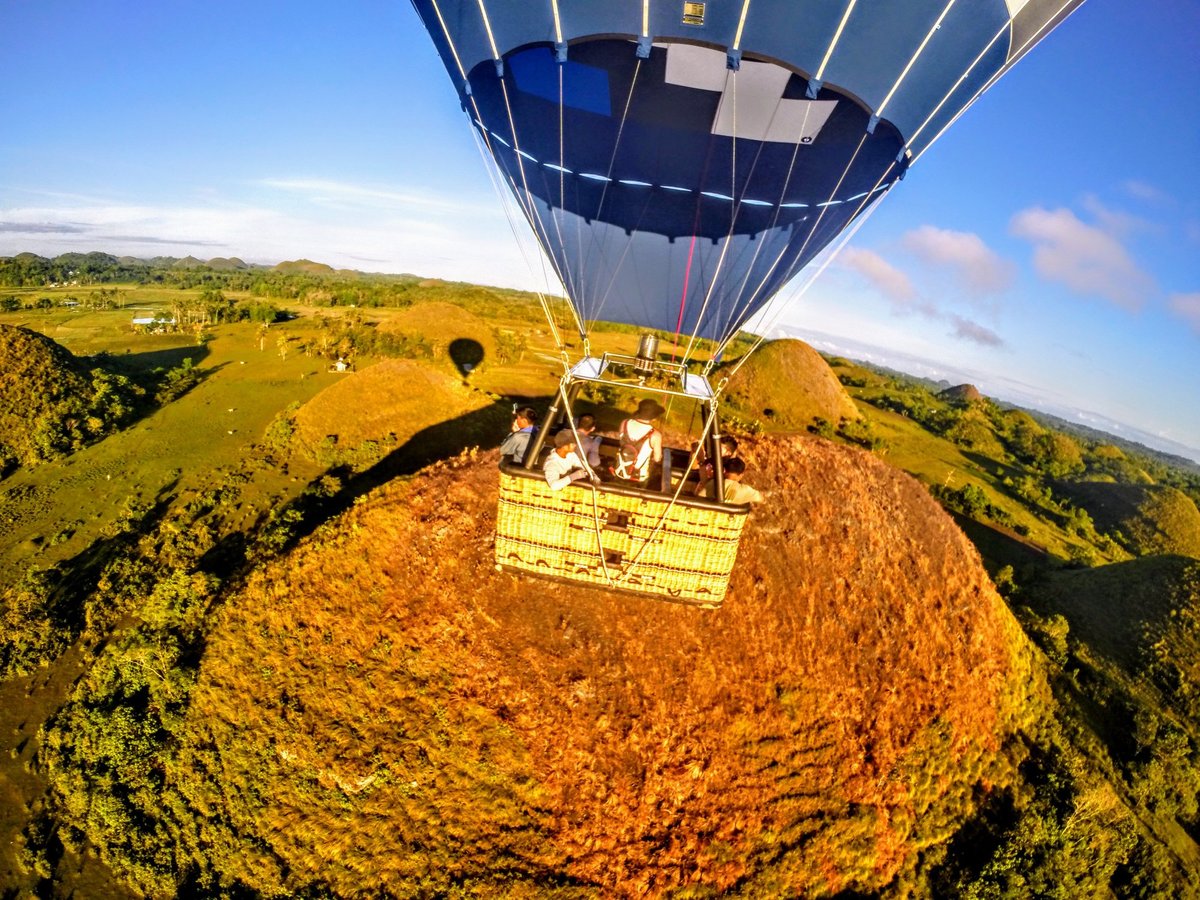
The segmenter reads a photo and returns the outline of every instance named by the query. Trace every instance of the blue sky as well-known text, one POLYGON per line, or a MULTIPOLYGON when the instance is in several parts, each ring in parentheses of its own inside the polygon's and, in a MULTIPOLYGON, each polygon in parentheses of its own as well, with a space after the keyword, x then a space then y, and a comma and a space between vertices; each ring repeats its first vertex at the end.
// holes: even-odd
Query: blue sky
MULTIPOLYGON (((233 256, 264 263, 306 257, 338 266, 546 289, 541 269, 519 250, 440 61, 407 0, 330 5, 311 2, 161 2, 138 8, 110 1, 3 0, 0 17, 0 255, 98 250, 140 256, 233 256)), ((772 325, 795 330, 819 347, 954 381, 971 380, 987 393, 1123 432, 1200 460, 1200 191, 1194 169, 1200 158, 1200 0, 1090 1, 987 94, 918 162, 811 289, 784 289, 772 325)))

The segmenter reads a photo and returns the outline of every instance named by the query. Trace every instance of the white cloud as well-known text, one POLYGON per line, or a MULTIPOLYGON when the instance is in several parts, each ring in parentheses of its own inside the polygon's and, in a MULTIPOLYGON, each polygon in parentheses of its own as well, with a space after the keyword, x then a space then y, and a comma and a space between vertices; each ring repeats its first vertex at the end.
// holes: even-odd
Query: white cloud
POLYGON ((916 292, 909 277, 873 251, 852 247, 845 247, 838 257, 839 264, 843 267, 859 273, 894 303, 907 306, 916 298, 916 292))
POLYGON ((317 205, 402 210, 432 214, 457 215, 486 209, 489 213, 494 212, 494 206, 468 205, 453 198, 415 191, 350 183, 327 179, 271 178, 258 181, 261 186, 299 196, 304 200, 317 205))
POLYGON ((1158 226, 1140 217, 1112 209, 1101 202, 1097 196, 1090 194, 1083 196, 1081 204, 1102 230, 1116 237, 1127 237, 1138 232, 1161 230, 1158 226))
POLYGON ((998 293, 1009 287, 1014 281, 1014 266, 989 248, 979 236, 973 233, 948 230, 926 225, 906 234, 903 240, 904 246, 924 261, 952 269, 968 291, 974 294, 998 293))
POLYGON ((235 255, 254 263, 272 263, 304 257, 338 267, 391 271, 531 289, 558 289, 532 274, 520 256, 499 209, 466 218, 470 232, 448 208, 444 215, 425 210, 363 206, 345 211, 304 205, 283 207, 261 202, 254 204, 220 204, 183 206, 117 205, 77 205, 0 208, 0 256, 28 251, 50 256, 66 252, 100 251, 129 256, 192 255, 202 258, 235 255))
POLYGON ((1104 298, 1125 309, 1137 311, 1155 290, 1154 280, 1139 268, 1119 240, 1104 229, 1081 221, 1072 211, 1065 209, 1048 210, 1035 206, 1017 213, 1010 222, 1011 233, 1034 244, 1034 266, 1038 273, 1048 280, 1062 283, 1076 293, 1104 298))
POLYGON ((1174 293, 1168 299, 1168 306, 1174 314, 1183 319, 1196 334, 1200 337, 1200 292, 1192 292, 1190 293, 1174 293))
POLYGON ((1134 199, 1148 203, 1161 204, 1171 202, 1172 198, 1168 193, 1154 185, 1139 179, 1128 179, 1122 186, 1125 192, 1134 199))

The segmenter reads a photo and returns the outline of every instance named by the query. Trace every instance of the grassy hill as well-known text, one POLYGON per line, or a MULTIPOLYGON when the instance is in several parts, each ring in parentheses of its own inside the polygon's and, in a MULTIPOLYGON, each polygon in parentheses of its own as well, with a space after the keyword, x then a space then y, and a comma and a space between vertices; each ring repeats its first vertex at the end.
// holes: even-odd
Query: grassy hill
POLYGON ((1196 581, 1200 563, 1181 556, 1162 555, 1146 557, 1090 569, 1072 570, 1055 573, 1038 586, 1037 597, 1042 610, 1064 615, 1076 636, 1132 673, 1140 672, 1149 660, 1153 645, 1180 615, 1200 611, 1200 586, 1196 581))
POLYGON ((286 274, 333 275, 335 270, 326 264, 315 262, 305 259, 286 261, 279 263, 273 267, 273 271, 286 274))
MULTIPOLYGON (((826 361, 804 342, 792 338, 767 342, 731 377, 727 389, 728 403, 747 419, 761 421, 772 427, 790 430, 805 429, 818 418, 836 424, 843 419, 857 420, 860 414, 826 361)), ((735 364, 729 364, 723 372, 731 372, 735 364)))
POLYGON ((436 358, 443 360, 459 373, 472 372, 481 366, 495 363, 497 356, 497 341, 492 327, 482 318, 457 304, 441 301, 418 303, 390 317, 379 325, 381 331, 422 339, 430 344, 436 358))
POLYGON ((119 390, 106 399, 103 383, 94 385, 86 366, 65 348, 39 333, 26 328, 0 324, 0 474, 15 465, 27 465, 60 455, 99 437, 125 410, 111 409, 107 399, 123 407, 119 390))
POLYGON ((951 402, 966 405, 984 400, 984 395, 972 384, 962 384, 941 390, 938 396, 951 402))
POLYGON ((397 359, 378 362, 358 372, 347 374, 300 407, 292 417, 295 441, 304 452, 329 464, 336 460, 348 461, 359 458, 373 462, 384 452, 402 445, 420 432, 445 422, 458 420, 492 405, 487 397, 464 386, 460 380, 414 361, 397 359), (346 414, 350 408, 357 412, 351 416, 346 414))
MULTIPOLYGON (((1134 556, 1159 544, 1124 545, 1088 491, 1140 486, 1118 521, 1143 517, 1177 541, 1200 478, 1122 445, 1066 435, 984 398, 964 407, 896 374, 830 361, 861 418, 775 422, 753 395, 738 436, 754 483, 768 498, 751 516, 726 606, 715 613, 500 574, 492 567, 495 455, 513 400, 544 406, 558 379, 557 354, 535 301, 518 293, 409 278, 154 268, 155 284, 126 283, 65 308, 76 287, 46 288, 58 266, 104 260, 28 261, 3 321, 35 328, 107 370, 85 372, 91 397, 119 371, 145 380, 155 405, 103 439, 7 474, 0 490, 0 782, 0 893, 90 896, 335 895, 450 896, 1200 896, 1198 561, 1182 556, 1134 556), (278 321, 210 323, 204 334, 133 335, 129 307, 167 308, 217 284, 237 303, 272 297, 278 321), (469 383, 436 357, 431 332, 445 320, 452 339, 481 324, 497 337, 496 354, 469 383), (329 371, 344 353, 360 371, 329 371)), ((791 399, 773 380, 806 369, 802 350, 778 356, 761 389, 791 399)), ((636 332, 599 327, 592 347, 632 352, 636 332)))
POLYGON ((1200 510, 1189 497, 1177 489, 1165 485, 1088 482, 1063 483, 1062 490, 1091 515, 1097 530, 1120 535, 1119 539, 1134 555, 1180 554, 1200 559, 1200 510))

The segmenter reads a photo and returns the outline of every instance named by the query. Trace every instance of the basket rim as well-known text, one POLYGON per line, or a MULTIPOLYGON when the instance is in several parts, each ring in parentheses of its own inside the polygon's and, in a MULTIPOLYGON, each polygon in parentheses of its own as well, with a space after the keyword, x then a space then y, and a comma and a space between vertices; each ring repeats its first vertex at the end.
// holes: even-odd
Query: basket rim
MULTIPOLYGON (((744 517, 749 515, 751 508, 750 504, 736 505, 716 502, 707 498, 681 495, 673 501, 678 506, 725 514, 730 517, 744 517)), ((593 487, 602 494, 610 494, 666 504, 671 502, 672 496, 663 492, 608 482, 602 482, 593 487)), ((502 475, 539 482, 548 489, 544 475, 539 471, 529 470, 504 458, 499 467, 502 475)), ((584 491, 594 489, 590 486, 586 487, 572 484, 565 487, 562 491, 584 491)))

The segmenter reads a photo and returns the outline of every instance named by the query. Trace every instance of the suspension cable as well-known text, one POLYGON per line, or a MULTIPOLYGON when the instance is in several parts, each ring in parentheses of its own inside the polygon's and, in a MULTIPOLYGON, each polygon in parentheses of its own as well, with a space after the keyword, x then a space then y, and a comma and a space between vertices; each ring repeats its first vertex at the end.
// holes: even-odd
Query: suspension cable
MULTIPOLYGON (((765 245, 765 239, 758 242, 753 256, 734 298, 733 308, 727 322, 737 321, 747 310, 786 253, 788 245, 787 240, 754 290, 738 310, 736 298, 745 298, 745 289, 757 260, 765 245)), ((800 139, 806 131, 812 104, 807 104, 804 113, 793 149, 786 176, 783 182, 772 214, 771 223, 762 233, 764 234, 777 226, 798 159, 801 146, 800 139)), ((731 336, 727 334, 710 357, 710 363, 721 353, 731 336)), ((782 94, 772 115, 772 123, 782 103, 782 94)), ((725 332, 730 327, 727 323, 721 333, 725 332)), ((759 162, 756 155, 755 165, 759 162)))
POLYGON ((690 359, 710 301, 716 288, 718 280, 736 225, 738 206, 736 202, 736 191, 737 175, 736 169, 737 155, 737 70, 726 69, 726 88, 723 94, 724 98, 732 95, 731 111, 732 123, 731 154, 731 187, 730 196, 731 216, 729 229, 719 255, 716 268, 709 281, 707 291, 687 346, 682 356, 682 360, 685 366, 690 359))
MULTIPOLYGON (((893 186, 889 186, 854 222, 853 226, 843 232, 834 250, 828 254, 816 270, 807 277, 801 286, 792 292, 786 303, 778 303, 774 301, 770 304, 770 318, 762 323, 756 340, 749 350, 739 358, 722 385, 734 376, 757 349, 762 345, 784 309, 804 295, 811 286, 840 254, 844 248, 880 205, 893 186)), ((721 394, 720 386, 716 393, 721 394)))
POLYGON ((652 543, 664 526, 668 516, 676 504, 687 482, 686 475, 696 464, 701 449, 704 445, 715 422, 716 417, 711 415, 707 419, 702 434, 689 458, 687 469, 681 475, 678 486, 675 490, 670 500, 661 513, 654 527, 649 535, 643 539, 641 545, 629 560, 622 567, 614 583, 626 580, 632 569, 648 546, 652 543))
MULTIPOLYGON (((607 169, 604 175, 604 182, 594 218, 599 221, 612 180, 612 176, 631 107, 634 91, 638 84, 643 60, 637 58, 634 71, 626 97, 607 169)), ((614 267, 607 287, 596 304, 594 315, 586 317, 589 333, 591 328, 598 321, 620 268, 614 267)), ((590 266, 590 258, 599 241, 598 229, 592 229, 589 233, 588 249, 585 257, 581 257, 581 266, 586 262, 590 266)), ((632 243, 633 235, 632 230, 626 240, 626 252, 632 243)), ((599 253, 602 258, 609 255, 602 249, 599 253)))

